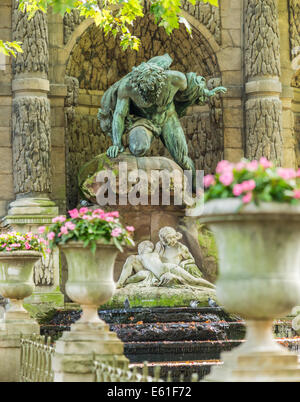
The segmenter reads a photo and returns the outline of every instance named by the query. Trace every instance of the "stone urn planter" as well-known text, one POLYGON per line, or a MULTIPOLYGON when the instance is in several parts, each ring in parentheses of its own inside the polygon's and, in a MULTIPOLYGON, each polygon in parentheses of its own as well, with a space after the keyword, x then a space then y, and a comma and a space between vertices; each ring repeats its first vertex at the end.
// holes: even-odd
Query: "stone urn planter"
POLYGON ((115 292, 116 286, 113 277, 114 265, 118 250, 113 244, 105 244, 99 241, 94 255, 88 247, 84 248, 83 243, 72 241, 60 246, 66 257, 68 268, 68 279, 66 283, 66 291, 69 297, 75 302, 81 305, 83 313, 80 319, 75 325, 81 324, 103 324, 98 315, 98 307, 109 300, 115 292))
POLYGON ((29 313, 23 308, 23 300, 32 294, 34 289, 33 274, 33 269, 36 262, 41 258, 41 253, 34 251, 15 251, 11 252, 0 252, 0 294, 4 297, 9 299, 11 304, 9 309, 5 316, 4 321, 29 318, 29 313))
POLYGON ((228 198, 208 201, 205 205, 204 212, 199 221, 206 224, 214 232, 219 254, 219 275, 216 286, 217 301, 228 311, 245 318, 247 326, 247 335, 245 344, 222 356, 224 363, 222 368, 214 368, 211 374, 205 379, 214 381, 300 381, 300 369, 297 356, 278 344, 274 339, 272 331, 273 320, 287 315, 295 305, 299 304, 300 288, 300 206, 276 203, 261 203, 258 207, 253 203, 241 206, 241 200, 228 198))
POLYGON ((66 257, 68 268, 68 279, 66 285, 66 292, 73 301, 80 304, 83 312, 81 318, 71 326, 71 332, 66 331, 56 344, 56 350, 53 360, 54 382, 94 382, 93 363, 93 356, 98 359, 111 360, 123 367, 128 361, 124 354, 124 346, 115 333, 110 331, 108 325, 98 317, 98 307, 110 299, 115 290, 115 284, 113 278, 114 265, 118 250, 113 244, 105 244, 101 241, 97 242, 97 247, 94 255, 89 247, 84 248, 82 242, 70 241, 60 247, 66 257))
POLYGON ((19 380, 20 364, 20 334, 24 337, 34 333, 39 334, 40 328, 38 324, 23 307, 23 300, 32 294, 34 289, 33 276, 33 269, 35 264, 42 256, 39 252, 33 251, 13 251, 11 252, 0 252, 0 294, 4 297, 10 299, 10 307, 0 322, 0 382, 16 382, 19 380))

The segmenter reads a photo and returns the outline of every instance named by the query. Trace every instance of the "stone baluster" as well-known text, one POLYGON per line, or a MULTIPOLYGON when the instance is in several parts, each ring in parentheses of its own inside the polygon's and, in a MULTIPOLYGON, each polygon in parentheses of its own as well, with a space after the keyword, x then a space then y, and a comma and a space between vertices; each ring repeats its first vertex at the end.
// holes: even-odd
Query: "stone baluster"
POLYGON ((246 85, 245 89, 247 97, 245 107, 245 145, 246 157, 250 159, 259 159, 262 155, 281 165, 283 158, 282 119, 282 104, 280 97, 282 87, 279 79, 281 70, 280 61, 280 40, 278 18, 277 0, 245 0, 245 39, 244 62, 246 85))

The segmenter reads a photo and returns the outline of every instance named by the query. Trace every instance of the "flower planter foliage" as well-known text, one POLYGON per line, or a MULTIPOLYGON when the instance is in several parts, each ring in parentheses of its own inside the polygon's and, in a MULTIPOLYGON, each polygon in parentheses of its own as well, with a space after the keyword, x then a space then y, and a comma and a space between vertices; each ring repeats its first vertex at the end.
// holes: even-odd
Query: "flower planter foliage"
POLYGON ((272 163, 263 157, 258 161, 254 160, 250 161, 243 159, 238 163, 234 164, 224 160, 218 163, 215 175, 206 175, 204 178, 204 186, 206 189, 204 199, 206 201, 215 199, 240 198, 245 205, 252 201, 257 205, 261 202, 275 202, 295 204, 299 204, 300 196, 300 169, 297 171, 290 168, 285 168, 277 167, 272 163))
POLYGON ((71 241, 75 241, 82 242, 84 247, 89 247, 94 254, 97 246, 97 242, 101 241, 105 244, 113 244, 123 253, 123 245, 134 245, 132 234, 135 229, 131 226, 124 227, 119 220, 119 215, 118 211, 109 212, 105 213, 102 209, 96 209, 94 210, 84 207, 79 210, 75 209, 69 211, 70 219, 63 216, 59 216, 54 218, 50 227, 43 226, 39 228, 40 233, 46 235, 50 250, 57 246, 63 245, 71 241))

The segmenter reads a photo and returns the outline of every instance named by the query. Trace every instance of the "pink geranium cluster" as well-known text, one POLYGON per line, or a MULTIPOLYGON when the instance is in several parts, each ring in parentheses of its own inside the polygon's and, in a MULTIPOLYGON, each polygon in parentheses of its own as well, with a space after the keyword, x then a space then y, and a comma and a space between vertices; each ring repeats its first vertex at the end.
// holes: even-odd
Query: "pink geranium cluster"
POLYGON ((40 233, 44 233, 51 249, 52 248, 57 245, 65 243, 69 241, 81 241, 86 245, 90 244, 93 250, 95 249, 97 241, 111 242, 113 240, 114 243, 120 250, 123 243, 134 244, 131 236, 135 229, 133 226, 129 226, 123 227, 119 220, 119 211, 106 212, 100 208, 96 209, 90 209, 86 207, 83 207, 79 209, 73 209, 68 212, 70 219, 63 216, 55 217, 52 221, 52 225, 50 228, 40 227, 40 233))
POLYGON ((47 241, 40 237, 36 234, 30 233, 32 232, 22 234, 18 232, 7 232, 9 233, 4 233, 0 235, 0 252, 28 251, 37 251, 43 253, 47 245, 47 241))
POLYGON ((300 200, 300 192, 298 180, 300 177, 300 169, 297 171, 291 168, 276 167, 273 163, 263 156, 259 161, 255 160, 251 161, 244 159, 235 164, 225 160, 219 162, 216 168, 216 175, 209 174, 204 177, 204 186, 206 189, 205 200, 232 197, 239 197, 244 204, 254 201, 267 201, 290 202, 300 200))

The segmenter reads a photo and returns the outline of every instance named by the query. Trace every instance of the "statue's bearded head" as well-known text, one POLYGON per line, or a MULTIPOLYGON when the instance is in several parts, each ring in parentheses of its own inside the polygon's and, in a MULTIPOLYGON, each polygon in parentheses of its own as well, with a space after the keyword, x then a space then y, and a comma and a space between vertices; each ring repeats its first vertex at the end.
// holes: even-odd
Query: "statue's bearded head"
POLYGON ((131 74, 131 84, 139 93, 143 97, 144 101, 153 103, 158 99, 161 93, 167 82, 167 76, 165 70, 161 67, 155 64, 149 63, 143 63, 137 67, 134 67, 131 74))
POLYGON ((171 227, 163 227, 159 232, 159 237, 164 246, 170 246, 172 247, 176 245, 179 239, 180 240, 182 238, 182 234, 178 232, 176 232, 176 230, 171 227))

